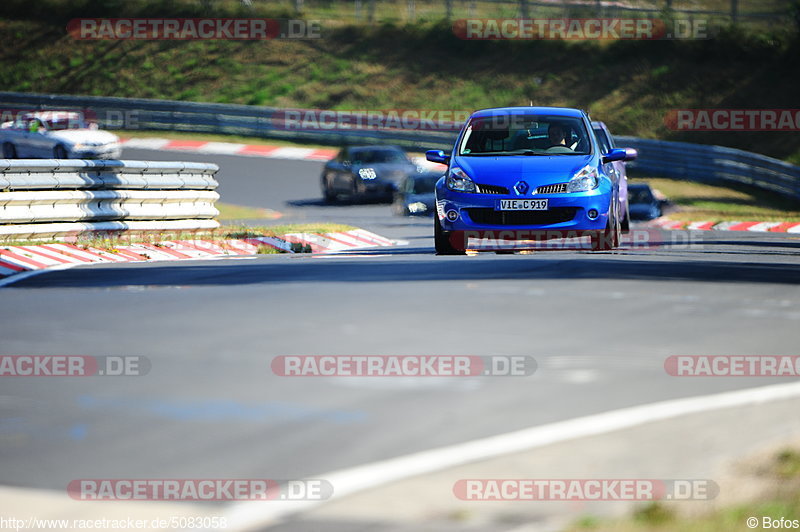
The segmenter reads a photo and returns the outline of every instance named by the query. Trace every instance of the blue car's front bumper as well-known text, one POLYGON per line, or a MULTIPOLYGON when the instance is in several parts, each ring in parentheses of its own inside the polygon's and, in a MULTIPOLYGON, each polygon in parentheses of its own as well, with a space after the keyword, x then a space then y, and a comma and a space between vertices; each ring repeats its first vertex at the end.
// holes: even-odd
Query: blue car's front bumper
POLYGON ((442 186, 437 188, 436 198, 437 214, 443 231, 492 231, 517 230, 601 231, 605 229, 608 221, 612 195, 611 186, 599 187, 591 191, 585 192, 554 194, 542 194, 523 198, 548 199, 548 209, 541 211, 498 211, 500 199, 522 199, 519 195, 498 195, 456 192, 442 186), (588 216, 591 209, 597 211, 597 216, 593 219, 588 216))

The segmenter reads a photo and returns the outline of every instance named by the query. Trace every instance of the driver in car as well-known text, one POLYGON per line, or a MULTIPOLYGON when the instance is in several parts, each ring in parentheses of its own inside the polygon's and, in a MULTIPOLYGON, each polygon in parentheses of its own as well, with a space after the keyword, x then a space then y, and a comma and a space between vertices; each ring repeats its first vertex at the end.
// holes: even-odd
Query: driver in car
POLYGON ((556 123, 551 123, 548 128, 548 138, 552 147, 557 146, 566 146, 566 141, 567 133, 566 129, 562 124, 556 123))

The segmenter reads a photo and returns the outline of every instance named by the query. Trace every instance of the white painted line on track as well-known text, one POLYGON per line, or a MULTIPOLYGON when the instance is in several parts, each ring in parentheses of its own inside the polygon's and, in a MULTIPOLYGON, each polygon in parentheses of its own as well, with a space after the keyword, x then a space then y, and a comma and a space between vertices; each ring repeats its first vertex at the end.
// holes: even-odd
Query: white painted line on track
POLYGON ((69 269, 80 265, 82 264, 61 264, 63 265, 51 266, 45 269, 35 270, 31 270, 17 273, 5 278, 0 278, 0 287, 7 286, 19 281, 41 274, 49 272, 69 269))
MULTIPOLYGON (((333 500, 396 481, 419 475, 435 472, 473 462, 537 448, 574 439, 603 434, 644 424, 714 410, 800 397, 800 381, 709 395, 670 400, 616 410, 544 425, 421 452, 310 477, 329 481, 333 487, 333 500)), ((290 515, 311 509, 328 501, 262 501, 234 503, 223 512, 228 524, 227 532, 251 530, 278 522, 290 515)))

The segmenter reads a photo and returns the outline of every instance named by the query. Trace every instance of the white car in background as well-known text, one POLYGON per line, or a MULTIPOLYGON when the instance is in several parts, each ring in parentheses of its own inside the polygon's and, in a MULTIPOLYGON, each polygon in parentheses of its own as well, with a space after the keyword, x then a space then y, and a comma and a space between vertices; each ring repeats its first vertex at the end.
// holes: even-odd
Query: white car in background
POLYGON ((88 123, 80 112, 54 111, 40 111, 34 112, 22 113, 13 121, 0 124, 0 142, 3 158, 10 159, 18 158, 93 159, 118 159, 121 155, 121 145, 118 137, 107 131, 100 130, 95 123, 88 123))

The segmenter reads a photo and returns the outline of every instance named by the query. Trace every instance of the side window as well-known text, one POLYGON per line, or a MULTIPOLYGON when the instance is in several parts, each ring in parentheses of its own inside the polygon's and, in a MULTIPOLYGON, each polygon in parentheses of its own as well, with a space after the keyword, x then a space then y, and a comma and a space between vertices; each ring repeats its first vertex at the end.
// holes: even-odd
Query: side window
POLYGON ((597 138, 601 153, 604 154, 609 152, 611 148, 609 144, 608 139, 605 133, 602 129, 595 129, 594 131, 597 138))

